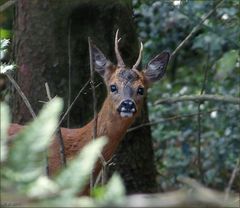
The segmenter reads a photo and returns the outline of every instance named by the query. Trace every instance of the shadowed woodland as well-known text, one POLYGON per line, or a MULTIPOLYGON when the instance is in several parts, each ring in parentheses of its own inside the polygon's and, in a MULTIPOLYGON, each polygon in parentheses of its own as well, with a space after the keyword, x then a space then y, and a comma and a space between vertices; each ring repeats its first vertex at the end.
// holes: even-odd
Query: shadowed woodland
MULTIPOLYGON (((0 96, 1 114, 1 206, 76 207, 96 207, 100 206, 127 207, 240 207, 240 129, 239 125, 240 115, 240 59, 239 55, 240 39, 239 19, 240 15, 239 4, 237 0, 105 0, 57 0, 0 0, 1 50, 0 96), (163 50, 171 55, 164 77, 139 93, 148 94, 142 98, 142 107, 133 124, 125 130, 124 136, 109 160, 105 160, 104 149, 109 141, 106 134, 97 139, 98 131, 102 124, 97 116, 112 88, 101 73, 102 67, 111 63, 121 65, 116 54, 116 42, 126 67, 133 67, 141 53, 141 41, 143 45, 142 58, 139 68, 143 71, 164 60, 160 54, 163 50), (70 163, 65 155, 67 147, 63 140, 65 135, 59 127, 72 128, 80 128, 92 121, 91 129, 92 140, 70 163), (61 170, 55 177, 48 177, 49 163, 48 148, 53 140, 58 143, 58 151, 61 170), (9 136, 11 122, 27 126, 23 130, 19 128, 13 136, 9 136), (95 179, 94 172, 95 163, 101 164, 101 170, 95 179), (82 196, 85 187, 89 187, 89 196, 82 196), (119 28, 119 37, 114 35, 119 28), (105 59, 104 64, 96 64, 105 59), (155 63, 153 58, 159 55, 155 63)), ((117 132, 119 126, 115 118, 115 124, 113 131, 117 132)))

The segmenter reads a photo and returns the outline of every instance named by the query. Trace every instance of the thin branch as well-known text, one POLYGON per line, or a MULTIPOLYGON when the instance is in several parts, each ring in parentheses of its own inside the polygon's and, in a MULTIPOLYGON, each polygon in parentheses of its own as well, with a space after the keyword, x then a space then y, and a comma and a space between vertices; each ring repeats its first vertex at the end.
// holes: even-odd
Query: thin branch
MULTIPOLYGON (((93 111, 94 117, 92 133, 93 140, 96 139, 97 135, 97 118, 96 101, 96 93, 94 83, 94 79, 93 62, 92 57, 91 40, 89 36, 88 38, 89 54, 90 71, 91 80, 90 83, 92 92, 93 106, 93 111)), ((93 171, 92 171, 90 179, 90 188, 91 192, 94 186, 94 180, 93 171)))
MULTIPOLYGON (((69 108, 71 101, 72 88, 71 87, 71 73, 72 75, 71 70, 72 72, 71 68, 72 68, 71 58, 72 60, 71 55, 71 19, 69 20, 68 31, 68 44, 67 42, 68 46, 68 105, 67 103, 68 108, 69 108)), ((68 114, 67 119, 67 126, 69 129, 70 125, 70 114, 68 114)))
MULTIPOLYGON (((62 136, 57 133, 60 133, 60 129, 59 131, 61 124, 70 110, 71 110, 72 106, 74 105, 76 101, 83 91, 87 86, 89 84, 90 80, 88 80, 80 90, 79 92, 73 101, 64 114, 58 124, 56 129, 55 130, 53 134, 54 135, 52 136, 57 135, 58 138, 60 138, 60 135, 62 139, 62 136)), ((60 145, 62 149, 63 150, 60 150, 62 156, 63 156, 61 161, 63 161, 63 165, 65 163, 66 165, 66 158, 65 160, 66 156, 65 158, 64 144, 62 140, 62 145, 60 142, 60 145), (63 155, 64 153, 64 157, 63 155)))
POLYGON ((8 78, 19 94, 22 98, 26 106, 34 119, 36 118, 36 115, 32 108, 30 103, 25 95, 19 86, 11 75, 7 73, 4 74, 8 77, 8 78))
POLYGON ((47 82, 46 81, 45 85, 47 96, 49 101, 52 100, 52 99, 49 86, 47 82))
MULTIPOLYGON (((226 35, 222 33, 217 30, 216 30, 209 26, 205 24, 202 24, 203 27, 215 34, 216 34, 229 42, 230 42, 235 45, 235 46, 239 48, 240 46, 239 44, 232 39, 231 39, 227 37, 226 36, 226 35)), ((182 10, 180 6, 178 9, 179 12, 188 18, 188 19, 196 24, 197 24, 197 23, 201 18, 202 17, 194 16, 189 16, 183 9, 182 10)))
POLYGON ((94 79, 93 62, 92 58, 91 41, 89 37, 88 36, 89 51, 90 61, 89 59, 90 65, 90 74, 91 78, 89 79, 91 79, 90 83, 92 92, 93 106, 94 119, 93 132, 93 139, 95 139, 97 135, 97 104, 96 93, 94 83, 94 79))
POLYGON ((202 19, 192 30, 188 35, 177 47, 173 52, 171 55, 172 57, 183 47, 196 32, 200 29, 202 25, 215 11, 224 1, 225 0, 223 0, 219 1, 214 8, 201 18, 202 19))
POLYGON ((60 121, 58 125, 59 128, 61 124, 62 123, 66 116, 69 112, 76 101, 83 91, 87 86, 89 84, 90 80, 88 80, 80 90, 79 92, 73 101, 64 114, 60 121))
MULTIPOLYGON (((46 149, 46 175, 49 176, 49 163, 48 152, 46 149)), ((45 85, 47 96, 49 100, 49 102, 52 98, 51 97, 50 90, 48 84, 49 83, 45 83, 45 85)))
POLYGON ((240 103, 240 98, 233 97, 227 96, 213 95, 207 94, 203 94, 205 95, 188 95, 179 97, 165 98, 157 100, 154 104, 156 105, 161 104, 170 104, 179 102, 192 101, 197 102, 212 101, 226 103, 237 105, 239 105, 240 103))
MULTIPOLYGON (((169 121, 181 119, 183 119, 196 116, 199 114, 197 113, 192 113, 194 114, 180 115, 174 116, 166 118, 162 118, 157 120, 145 123, 139 125, 131 128, 127 130, 127 133, 134 131, 147 126, 158 125, 156 124, 163 123, 169 121)), ((201 113, 202 114, 208 114, 215 111, 218 111, 218 109, 213 109, 213 110, 201 113)))
POLYGON ((66 167, 67 163, 66 159, 65 148, 63 139, 60 127, 58 127, 56 131, 56 136, 58 140, 59 144, 59 148, 61 161, 61 165, 64 167, 66 167))
POLYGON ((0 6, 0 12, 2 12, 9 8, 9 7, 13 5, 18 1, 14 0, 10 0, 6 2, 0 6))
MULTIPOLYGON (((200 180, 203 184, 204 182, 203 172, 202 168, 201 155, 201 128, 202 130, 201 123, 201 110, 200 105, 201 107, 201 102, 198 102, 198 114, 197 118, 198 136, 197 147, 198 169, 200 180)), ((208 53, 204 72, 204 76, 201 90, 200 95, 203 95, 205 91, 207 82, 208 69, 209 61, 209 53, 208 53)), ((208 44, 208 48, 209 50, 209 46, 208 44)))
MULTIPOLYGON (((199 102, 197 106, 198 115, 197 116, 197 166, 198 170, 199 178, 201 182, 202 184, 203 182, 203 173, 202 169, 201 154, 201 110, 200 105, 201 107, 201 102, 199 102)), ((202 96, 203 90, 203 89, 202 87, 201 94, 202 96)))
POLYGON ((232 173, 227 187, 225 191, 226 192, 225 197, 225 199, 228 199, 229 197, 230 191, 235 178, 236 178, 236 176, 239 171, 240 167, 239 168, 240 160, 240 159, 238 159, 236 164, 232 173))
MULTIPOLYGON (((91 41, 90 37, 88 37, 89 53, 90 71, 91 81, 90 81, 92 93, 93 103, 94 122, 93 125, 93 140, 96 139, 97 135, 97 118, 98 120, 97 111, 97 105, 96 92, 95 90, 96 88, 94 84, 94 73, 92 56, 91 41)), ((102 164, 102 169, 98 176, 99 178, 101 175, 101 181, 102 185, 105 183, 106 179, 106 169, 107 163, 105 160, 105 159, 101 153, 100 155, 100 160, 102 164)), ((97 183, 94 184, 93 178, 93 174, 92 172, 90 179, 90 190, 92 190, 92 189, 97 183)))
MULTIPOLYGON (((61 132, 60 126, 59 128, 58 126, 56 130, 55 133, 56 131, 56 136, 59 144, 59 148, 61 161, 61 165, 64 167, 66 167, 66 160, 65 149, 63 139, 61 132)), ((50 102, 52 99, 49 86, 47 82, 46 81, 45 85, 47 96, 50 102)))

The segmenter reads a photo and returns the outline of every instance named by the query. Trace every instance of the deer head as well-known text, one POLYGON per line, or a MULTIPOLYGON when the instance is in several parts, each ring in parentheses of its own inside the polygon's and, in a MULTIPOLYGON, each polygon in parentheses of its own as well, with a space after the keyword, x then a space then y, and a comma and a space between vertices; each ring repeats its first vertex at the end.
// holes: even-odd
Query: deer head
POLYGON ((108 97, 111 103, 110 108, 118 114, 122 118, 130 118, 134 116, 139 112, 142 105, 144 95, 146 94, 147 89, 150 85, 152 83, 159 80, 164 76, 169 59, 170 55, 168 52, 163 52, 158 55, 150 61, 147 65, 145 69, 139 71, 139 65, 141 61, 141 57, 143 46, 141 42, 140 49, 138 58, 136 62, 131 69, 125 65, 118 48, 118 29, 115 37, 115 52, 117 61, 117 65, 112 64, 96 46, 92 44, 91 46, 94 66, 95 70, 102 76, 104 80, 108 90, 108 97))

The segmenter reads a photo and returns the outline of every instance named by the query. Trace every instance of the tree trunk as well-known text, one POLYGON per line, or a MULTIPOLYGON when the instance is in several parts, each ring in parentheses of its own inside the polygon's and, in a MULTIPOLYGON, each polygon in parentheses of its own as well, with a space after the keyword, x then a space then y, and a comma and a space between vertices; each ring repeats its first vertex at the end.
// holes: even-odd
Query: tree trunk
MULTIPOLYGON (((45 87, 45 81, 49 84, 52 96, 58 95, 64 99, 65 107, 64 112, 67 108, 68 98, 72 102, 79 91, 90 77, 88 48, 87 39, 90 36, 95 44, 101 49, 110 60, 115 61, 114 48, 114 36, 117 28, 120 28, 120 34, 122 38, 120 49, 126 63, 132 65, 136 61, 138 54, 138 42, 132 17, 131 0, 107 0, 103 1, 91 0, 60 0, 56 1, 42 0, 19 0, 17 4, 16 13, 15 36, 14 40, 16 63, 18 67, 17 74, 17 81, 23 91, 29 100, 36 114, 43 105, 41 101, 47 101, 47 97, 45 87), (70 83, 71 86, 70 91, 68 86, 70 83)), ((113 160, 115 165, 109 169, 119 171, 125 181, 128 193, 143 192, 156 192, 155 172, 153 160, 153 152, 149 126, 127 134, 113 160)), ((70 113, 70 127, 81 127, 93 117, 91 89, 88 87, 74 105, 70 113)), ((20 123, 25 123, 32 119, 30 114, 21 99, 16 93, 13 105, 14 121, 20 123)), ((100 84, 96 89, 98 108, 101 106, 106 94, 100 77, 96 77, 96 85, 100 84)), ((142 117, 137 119, 136 124, 148 121, 147 109, 145 104, 142 117)), ((63 126, 68 125, 65 119, 63 126)))

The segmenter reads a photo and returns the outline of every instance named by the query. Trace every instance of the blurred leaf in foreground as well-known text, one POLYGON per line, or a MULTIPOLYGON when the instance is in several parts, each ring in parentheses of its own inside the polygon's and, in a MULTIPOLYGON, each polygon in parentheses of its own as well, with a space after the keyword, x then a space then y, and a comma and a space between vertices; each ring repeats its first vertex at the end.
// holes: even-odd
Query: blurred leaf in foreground
POLYGON ((106 186, 102 195, 102 196, 97 199, 97 202, 100 204, 106 204, 110 205, 111 204, 115 206, 117 205, 121 205, 122 202, 125 195, 125 188, 123 184, 123 182, 121 178, 118 174, 115 173, 111 178, 106 186))
POLYGON ((68 196, 70 197, 81 191, 84 187, 85 186, 93 168, 95 163, 97 160, 104 145, 105 145, 107 141, 105 137, 101 137, 90 143, 90 144, 83 148, 78 157, 69 163, 68 167, 60 173, 60 174, 56 179, 57 184, 58 184, 63 191, 62 190, 62 195, 68 196))
POLYGON ((0 142, 1 158, 1 162, 5 161, 5 160, 7 156, 7 138, 7 131, 10 121, 10 115, 8 106, 4 103, 0 103, 0 122, 0 138, 1 144, 0 142))
POLYGON ((28 182, 32 180, 37 178, 44 171, 45 161, 45 152, 50 143, 52 138, 55 130, 57 126, 59 114, 62 109, 63 103, 60 98, 55 98, 43 107, 38 117, 31 123, 27 126, 18 134, 16 136, 9 151, 9 155, 7 159, 7 166, 3 172, 8 177, 12 177, 13 180, 18 181, 18 180, 28 182))

